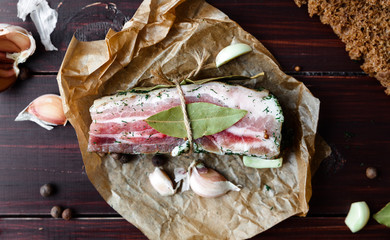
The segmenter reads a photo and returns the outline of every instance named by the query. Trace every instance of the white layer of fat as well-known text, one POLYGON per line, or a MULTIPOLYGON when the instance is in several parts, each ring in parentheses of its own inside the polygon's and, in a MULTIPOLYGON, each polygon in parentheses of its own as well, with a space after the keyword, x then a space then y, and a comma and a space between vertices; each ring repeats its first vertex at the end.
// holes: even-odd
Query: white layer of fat
MULTIPOLYGON (((257 118, 266 115, 264 111, 268 106, 268 110, 271 115, 277 115, 280 109, 273 99, 262 99, 270 94, 268 90, 256 91, 240 86, 234 86, 216 82, 211 82, 200 85, 183 85, 182 88, 186 97, 195 97, 205 95, 210 95, 220 103, 227 106, 227 107, 234 108, 244 109, 248 111, 246 117, 253 118, 257 118)), ((152 105, 162 102, 168 99, 177 98, 177 90, 174 88, 168 88, 166 89, 157 89, 146 94, 150 96, 145 100, 145 94, 130 93, 105 97, 95 100, 94 104, 90 107, 90 112, 102 112, 111 108, 114 108, 121 104, 126 99, 133 97, 128 107, 133 103, 146 102, 152 105)))

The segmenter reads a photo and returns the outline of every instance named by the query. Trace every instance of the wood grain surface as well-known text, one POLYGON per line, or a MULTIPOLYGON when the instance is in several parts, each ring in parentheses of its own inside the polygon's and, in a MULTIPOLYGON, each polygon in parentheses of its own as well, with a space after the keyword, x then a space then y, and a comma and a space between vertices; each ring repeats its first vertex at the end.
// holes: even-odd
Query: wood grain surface
MULTIPOLYGON (((58 240, 65 239, 109 239, 126 239, 130 240, 147 239, 138 229, 131 225, 126 220, 115 217, 97 218, 85 217, 66 221, 60 219, 46 218, 7 218, 0 220, 0 231, 4 239, 15 239, 15 237, 19 240, 54 239, 58 240)), ((389 239, 390 235, 389 231, 384 226, 376 224, 374 221, 370 221, 366 227, 360 232, 352 237, 350 231, 344 223, 344 217, 318 217, 306 218, 292 217, 259 235, 251 239, 259 239, 263 240, 282 239, 287 238, 293 240, 311 239, 326 240, 332 239, 337 240, 353 239, 355 240, 378 239, 382 240, 389 239)))
MULTIPOLYGON (((373 213, 377 211, 390 201, 390 158, 390 98, 383 93, 384 89, 376 80, 365 75, 359 67, 360 63, 349 59, 343 44, 328 26, 322 25, 317 17, 310 18, 306 7, 298 8, 292 0, 267 1, 263 0, 210 0, 211 4, 224 12, 263 43, 279 61, 282 69, 304 83, 321 102, 319 132, 332 148, 333 154, 323 162, 312 180, 313 191, 308 218, 292 217, 253 239, 280 239, 287 236, 291 239, 390 239, 390 230, 371 220, 366 228, 357 234, 351 234, 343 222, 351 202, 366 200, 373 213), (379 177, 371 181, 365 177, 365 170, 369 165, 379 168, 379 177), (295 66, 301 66, 301 72, 294 72, 295 66)), ((48 3, 59 12, 58 26, 52 35, 53 44, 59 48, 59 52, 45 52, 30 18, 24 22, 16 17, 16 1, 0 0, 0 23, 8 23, 22 26, 32 32, 37 42, 37 52, 23 65, 32 71, 32 77, 19 81, 10 89, 0 94, 0 239, 146 239, 140 231, 124 220, 102 199, 89 181, 84 169, 75 133, 71 125, 48 131, 31 122, 14 122, 15 116, 35 98, 45 93, 58 93, 56 75, 69 42, 74 33, 80 40, 94 40, 102 38, 109 27, 119 30, 122 24, 134 14, 141 1, 116 1, 91 5, 93 0, 66 1, 52 0, 48 3), (68 222, 50 217, 49 212, 53 204, 72 208, 75 212, 76 219, 68 222), (38 187, 49 182, 56 185, 56 194, 48 198, 41 198, 38 187)))

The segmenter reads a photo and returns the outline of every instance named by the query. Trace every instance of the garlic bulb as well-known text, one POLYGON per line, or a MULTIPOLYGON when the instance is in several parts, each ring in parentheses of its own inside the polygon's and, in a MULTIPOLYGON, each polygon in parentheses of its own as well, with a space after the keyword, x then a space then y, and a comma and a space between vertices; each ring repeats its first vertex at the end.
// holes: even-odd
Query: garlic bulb
POLYGON ((18 64, 25 62, 27 58, 33 54, 36 48, 35 41, 31 34, 28 31, 21 27, 7 24, 0 24, 0 60, 2 63, 0 74, 0 92, 8 88, 15 82, 19 72, 18 64), (3 63, 8 64, 5 67, 3 63))
POLYGON ((20 112, 15 121, 24 121, 28 120, 33 121, 48 130, 50 130, 54 127, 51 126, 65 125, 67 121, 63 110, 61 97, 57 95, 53 94, 46 94, 39 97, 34 100, 21 112, 20 112))
POLYGON ((203 197, 213 198, 214 197, 218 197, 226 193, 231 190, 234 191, 240 191, 240 188, 232 183, 226 180, 227 179, 214 170, 207 168, 201 163, 193 162, 189 169, 190 175, 190 179, 189 181, 191 189, 197 194, 203 197))
POLYGON ((173 195, 176 191, 176 189, 173 189, 173 185, 171 180, 167 174, 160 168, 156 167, 153 173, 149 174, 149 180, 154 189, 160 194, 160 195, 165 196, 173 195))

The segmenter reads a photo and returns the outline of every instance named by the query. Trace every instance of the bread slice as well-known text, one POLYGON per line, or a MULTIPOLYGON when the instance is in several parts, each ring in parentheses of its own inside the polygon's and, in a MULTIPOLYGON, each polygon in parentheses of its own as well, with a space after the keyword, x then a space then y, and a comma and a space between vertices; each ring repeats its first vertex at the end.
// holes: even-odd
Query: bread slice
POLYGON ((319 15, 322 23, 330 25, 334 31, 346 45, 346 49, 349 53, 350 57, 355 60, 364 59, 364 64, 360 67, 368 74, 377 78, 386 89, 386 94, 390 95, 390 0, 294 0, 297 5, 308 4, 308 9, 311 17, 315 14, 319 15))

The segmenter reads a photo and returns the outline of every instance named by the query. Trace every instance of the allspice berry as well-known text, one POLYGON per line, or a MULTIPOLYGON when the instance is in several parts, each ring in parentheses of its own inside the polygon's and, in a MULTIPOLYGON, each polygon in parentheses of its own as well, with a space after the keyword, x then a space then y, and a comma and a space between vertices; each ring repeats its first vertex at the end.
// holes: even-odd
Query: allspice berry
POLYGON ((68 208, 66 209, 62 212, 62 218, 68 221, 72 218, 72 210, 68 208))
POLYGON ((43 197, 47 197, 51 196, 54 192, 54 188, 53 185, 49 184, 43 184, 45 185, 41 186, 40 191, 41 196, 43 197))
POLYGON ((298 72, 301 70, 301 67, 299 66, 295 66, 294 69, 297 73, 298 72))
POLYGON ((53 218, 60 218, 62 213, 62 208, 59 206, 53 206, 50 213, 53 218))
POLYGON ((372 179, 373 179, 377 177, 377 169, 374 167, 368 167, 366 170, 366 174, 367 178, 372 179))

